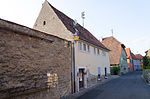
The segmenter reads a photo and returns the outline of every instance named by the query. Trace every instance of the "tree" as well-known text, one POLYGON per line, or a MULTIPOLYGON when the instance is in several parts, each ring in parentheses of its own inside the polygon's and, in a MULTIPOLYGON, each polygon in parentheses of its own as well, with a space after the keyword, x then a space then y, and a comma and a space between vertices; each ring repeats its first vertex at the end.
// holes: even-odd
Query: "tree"
POLYGON ((143 58, 143 67, 146 68, 146 66, 150 66, 150 59, 148 59, 145 55, 143 58))

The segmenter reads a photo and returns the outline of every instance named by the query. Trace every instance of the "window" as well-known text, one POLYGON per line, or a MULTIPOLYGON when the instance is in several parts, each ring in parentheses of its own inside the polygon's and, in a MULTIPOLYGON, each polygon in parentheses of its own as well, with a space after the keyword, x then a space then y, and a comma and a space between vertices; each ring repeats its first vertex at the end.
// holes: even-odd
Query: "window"
POLYGON ((83 44, 83 50, 86 51, 86 44, 83 44))
POLYGON ((80 41, 78 44, 79 50, 82 50, 82 43, 80 41))
POLYGON ((43 21, 43 25, 46 25, 46 21, 43 21))
POLYGON ((91 46, 87 45, 88 52, 90 52, 90 47, 91 46))
POLYGON ((99 56, 100 52, 99 49, 97 49, 97 53, 99 56))
POLYGON ((106 56, 106 52, 104 51, 102 51, 102 55, 105 56, 106 56))
POLYGON ((96 48, 94 48, 94 54, 96 54, 96 48))

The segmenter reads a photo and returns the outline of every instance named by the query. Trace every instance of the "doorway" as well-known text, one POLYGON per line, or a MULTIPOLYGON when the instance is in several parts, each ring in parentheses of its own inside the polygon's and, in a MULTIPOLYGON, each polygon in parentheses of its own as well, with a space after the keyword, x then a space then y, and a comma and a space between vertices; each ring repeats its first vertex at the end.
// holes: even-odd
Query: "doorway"
POLYGON ((79 78, 79 89, 85 88, 84 87, 84 69, 79 69, 79 76, 78 74, 79 78))

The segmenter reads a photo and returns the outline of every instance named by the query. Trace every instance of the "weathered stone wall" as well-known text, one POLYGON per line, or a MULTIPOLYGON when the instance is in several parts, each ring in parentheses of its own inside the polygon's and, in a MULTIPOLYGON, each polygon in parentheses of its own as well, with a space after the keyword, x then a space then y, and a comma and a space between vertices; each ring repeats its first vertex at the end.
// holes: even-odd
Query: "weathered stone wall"
MULTIPOLYGON (((55 99, 68 94, 71 93, 71 49, 70 42, 52 35, 48 35, 38 31, 7 21, 0 19, 0 99, 2 98, 9 97, 15 95, 27 93, 47 88, 47 79, 48 81, 47 73, 54 74, 59 77, 58 78, 58 82, 56 79, 56 85, 54 85, 50 86, 50 91, 48 92, 52 92, 54 93, 52 97, 55 97, 55 99)), ((52 79, 50 80, 55 81, 53 77, 52 79)), ((53 99, 50 97, 49 95, 49 99, 53 99)))
POLYGON ((150 69, 145 69, 147 70, 143 70, 143 77, 149 84, 150 82, 150 69))

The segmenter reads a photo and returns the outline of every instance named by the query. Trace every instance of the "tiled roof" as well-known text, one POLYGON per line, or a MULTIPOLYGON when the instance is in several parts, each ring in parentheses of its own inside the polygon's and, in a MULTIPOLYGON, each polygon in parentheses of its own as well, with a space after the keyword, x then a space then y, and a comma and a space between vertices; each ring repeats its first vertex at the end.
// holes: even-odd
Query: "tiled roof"
MULTIPOLYGON (((79 24, 78 25, 77 23, 76 28, 79 32, 78 36, 79 34, 79 39, 86 41, 97 46, 107 50, 110 51, 109 49, 105 47, 101 42, 100 44, 100 41, 95 38, 90 32, 79 24)), ((74 20, 70 18, 66 15, 55 8, 48 2, 51 7, 54 11, 58 17, 63 23, 68 30, 74 34, 75 32, 74 25, 73 24, 74 20)))
POLYGON ((143 60, 143 56, 140 54, 135 54, 136 58, 140 60, 143 60))
POLYGON ((111 50, 109 53, 110 57, 110 64, 119 64, 120 63, 121 49, 123 46, 121 45, 124 45, 120 43, 122 42, 120 42, 115 38, 112 36, 110 37, 105 38, 102 40, 102 44, 104 44, 107 48, 111 50))

